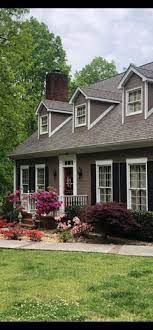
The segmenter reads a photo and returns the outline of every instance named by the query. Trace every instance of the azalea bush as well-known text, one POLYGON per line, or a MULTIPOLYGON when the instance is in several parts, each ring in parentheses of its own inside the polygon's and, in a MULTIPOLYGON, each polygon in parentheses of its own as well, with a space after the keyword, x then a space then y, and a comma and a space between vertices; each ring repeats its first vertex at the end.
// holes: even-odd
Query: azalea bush
POLYGON ((20 229, 11 228, 8 230, 2 229, 1 228, 0 233, 3 234, 6 239, 19 240, 21 240, 21 238, 24 234, 24 231, 20 229))
POLYGON ((89 224, 82 222, 81 221, 78 217, 74 217, 72 220, 72 221, 67 219, 67 216, 64 214, 56 217, 55 216, 55 220, 57 221, 57 231, 60 239, 64 241, 68 241, 73 239, 77 239, 81 237, 87 237, 89 233, 93 230, 93 226, 90 224, 89 224))
POLYGON ((93 231, 94 227, 90 224, 80 222, 82 221, 77 217, 74 217, 73 220, 74 225, 71 229, 71 232, 74 238, 78 238, 82 236, 85 237, 87 237, 90 232, 93 231))
POLYGON ((36 200, 36 207, 37 213, 39 216, 42 215, 47 215, 51 213, 52 212, 57 211, 62 204, 62 202, 60 201, 58 201, 58 196, 55 190, 52 190, 48 191, 39 191, 32 194, 32 198, 35 198, 36 200))
POLYGON ((34 229, 35 230, 29 230, 25 231, 25 235, 30 238, 31 241, 41 241, 42 237, 44 236, 43 232, 39 231, 34 229))
POLYGON ((17 220, 18 218, 18 216, 19 212, 24 208, 21 205, 20 193, 21 193, 20 189, 17 189, 14 193, 8 192, 6 196, 3 198, 3 202, 1 207, 2 209, 2 211, 5 216, 5 218, 11 221, 13 220, 17 220))
POLYGON ((13 227, 18 223, 15 221, 11 222, 7 222, 7 221, 2 219, 1 221, 0 219, 0 228, 8 228, 13 227))

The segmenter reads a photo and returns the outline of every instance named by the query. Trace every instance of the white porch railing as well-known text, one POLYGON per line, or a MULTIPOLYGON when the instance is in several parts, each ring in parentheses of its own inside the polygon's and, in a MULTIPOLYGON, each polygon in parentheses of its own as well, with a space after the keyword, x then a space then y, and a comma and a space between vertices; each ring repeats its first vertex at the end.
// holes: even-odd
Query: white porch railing
MULTIPOLYGON (((79 205, 82 206, 87 205, 88 203, 88 196, 86 195, 65 195, 63 196, 58 196, 59 201, 62 201, 63 203, 61 207, 60 208, 59 212, 64 212, 66 207, 75 206, 79 205)), ((36 208, 35 207, 36 202, 36 198, 32 198, 32 193, 21 193, 21 204, 24 208, 25 211, 29 213, 35 212, 36 208)))

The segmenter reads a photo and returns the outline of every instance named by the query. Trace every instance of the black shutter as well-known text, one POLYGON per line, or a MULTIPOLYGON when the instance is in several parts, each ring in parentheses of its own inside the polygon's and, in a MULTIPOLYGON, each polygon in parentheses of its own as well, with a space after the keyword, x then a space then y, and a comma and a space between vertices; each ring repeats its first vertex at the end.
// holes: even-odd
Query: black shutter
POLYGON ((126 204, 127 202, 127 186, 126 171, 126 163, 120 163, 120 171, 119 169, 120 177, 120 200, 121 202, 126 204))
POLYGON ((20 187, 20 165, 18 164, 16 164, 16 189, 19 189, 20 187))
POLYGON ((119 163, 113 163, 113 201, 119 202, 119 163))
POLYGON ((48 167, 49 166, 45 165, 45 191, 49 185, 49 172, 48 167))
POLYGON ((30 165, 29 168, 29 189, 30 193, 35 192, 35 165, 30 165))
POLYGON ((153 211, 153 161, 148 161, 147 164, 147 169, 148 185, 148 209, 149 211, 153 211))
POLYGON ((96 203, 96 164, 91 164, 91 205, 97 204, 96 203))

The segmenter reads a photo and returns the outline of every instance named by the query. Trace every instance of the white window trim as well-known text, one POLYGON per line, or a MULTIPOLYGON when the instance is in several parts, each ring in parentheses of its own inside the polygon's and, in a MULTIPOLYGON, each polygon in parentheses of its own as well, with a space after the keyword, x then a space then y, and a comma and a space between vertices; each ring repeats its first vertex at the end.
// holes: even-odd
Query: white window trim
POLYGON ((63 155, 59 156, 59 194, 60 196, 64 196, 64 170, 63 172, 64 167, 73 167, 73 194, 74 196, 77 195, 77 162, 76 155, 72 154, 73 155, 63 155), (69 161, 67 160, 73 160, 73 165, 65 165, 65 161, 69 161))
POLYGON ((99 166, 111 166, 111 201, 113 201, 113 161, 111 160, 106 160, 100 161, 102 160, 97 160, 96 163, 96 202, 99 203, 100 201, 100 197, 99 182, 99 166))
MULTIPOLYGON (((20 168, 20 186, 22 193, 23 191, 23 186, 22 173, 23 168, 24 169, 28 169, 29 171, 29 165, 21 165, 20 168)), ((28 184, 28 192, 29 190, 29 182, 28 184)))
POLYGON ((48 133, 48 114, 40 116, 40 135, 42 135, 48 133), (43 117, 47 117, 47 130, 46 131, 42 131, 42 119, 43 117))
POLYGON ((38 168, 44 168, 44 187, 45 185, 45 164, 36 164, 35 167, 35 191, 36 193, 38 189, 37 188, 37 184, 38 186, 37 181, 37 172, 38 168))
POLYGON ((80 104, 76 106, 75 107, 75 127, 79 127, 86 126, 87 118, 87 107, 86 103, 82 103, 84 104, 80 104), (77 109, 81 107, 82 107, 85 106, 85 123, 81 124, 77 124, 77 109))
POLYGON ((131 116, 142 113, 143 111, 143 90, 142 86, 140 86, 138 87, 126 90, 126 116, 131 116), (136 91, 134 90, 138 90, 140 89, 141 91, 141 110, 136 112, 130 113, 128 110, 128 96, 129 92, 136 91))
POLYGON ((146 166, 146 212, 148 209, 148 181, 147 177, 148 179, 147 166, 147 159, 145 156, 144 158, 128 159, 126 159, 126 164, 127 186, 127 208, 130 209, 131 209, 130 191, 130 174, 129 165, 133 165, 138 164, 138 165, 145 164, 146 166))

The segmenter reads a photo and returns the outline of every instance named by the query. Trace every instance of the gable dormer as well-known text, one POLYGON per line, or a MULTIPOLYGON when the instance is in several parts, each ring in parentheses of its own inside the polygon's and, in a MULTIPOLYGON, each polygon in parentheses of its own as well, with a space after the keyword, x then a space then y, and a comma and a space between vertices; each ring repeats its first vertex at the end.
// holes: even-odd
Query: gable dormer
POLYGON ((72 115, 72 106, 68 102, 68 79, 66 75, 62 73, 57 70, 56 71, 46 74, 46 98, 40 103, 36 112, 38 116, 38 139, 41 139, 45 137, 51 137, 55 133, 71 119, 72 115))
POLYGON ((153 87, 153 71, 147 70, 140 67, 136 67, 135 65, 131 64, 123 76, 119 84, 118 88, 122 90, 122 124, 134 121, 143 119, 147 119, 153 112, 153 93, 152 95, 153 87))
POLYGON ((92 87, 82 87, 80 88, 78 87, 72 97, 69 104, 73 104, 73 111, 72 128, 72 132, 76 132, 80 133, 83 130, 89 130, 99 122, 104 117, 112 110, 114 109, 115 105, 120 103, 121 101, 121 93, 119 92, 114 92, 106 90, 96 89, 92 87))

